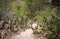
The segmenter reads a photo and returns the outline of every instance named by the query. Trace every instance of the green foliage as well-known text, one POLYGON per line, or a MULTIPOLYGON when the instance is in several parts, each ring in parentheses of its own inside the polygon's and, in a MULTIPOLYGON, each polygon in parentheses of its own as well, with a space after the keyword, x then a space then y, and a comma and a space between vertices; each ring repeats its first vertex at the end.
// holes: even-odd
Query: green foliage
MULTIPOLYGON (((56 36, 59 36, 60 35, 60 31, 59 33, 60 27, 59 28, 60 24, 60 17, 59 19, 60 13, 59 15, 60 12, 57 8, 49 4, 44 4, 44 0, 22 0, 24 1, 20 3, 14 2, 10 4, 10 8, 13 9, 11 10, 15 12, 17 18, 21 18, 20 22, 19 20, 20 24, 24 25, 27 24, 27 23, 29 19, 34 20, 36 20, 39 24, 39 25, 43 26, 43 30, 45 34, 48 38, 52 39, 56 38, 57 39, 56 36), (57 13, 57 11, 58 11, 58 12, 57 13), (57 33, 57 34, 56 35, 56 33, 57 33), (54 36, 55 36, 56 37, 54 37, 54 36), (58 35, 58 34, 59 34, 59 35, 58 35)), ((36 32, 40 32, 41 31, 36 29, 35 28, 36 32)), ((35 32, 35 31, 34 30, 34 32, 35 32)))

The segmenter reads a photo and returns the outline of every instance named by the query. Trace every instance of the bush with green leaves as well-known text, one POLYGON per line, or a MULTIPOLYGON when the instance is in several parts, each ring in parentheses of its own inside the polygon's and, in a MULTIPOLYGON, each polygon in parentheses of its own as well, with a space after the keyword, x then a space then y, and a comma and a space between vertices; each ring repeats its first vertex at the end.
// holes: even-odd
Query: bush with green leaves
MULTIPOLYGON (((44 0, 24 0, 20 3, 15 2, 11 3, 11 5, 10 6, 13 12, 14 10, 15 13, 17 18, 20 18, 19 24, 23 25, 27 24, 28 20, 34 20, 38 22, 39 24, 39 25, 43 26, 43 29, 44 33, 48 38, 49 39, 58 39, 58 38, 60 35, 59 28, 60 30, 60 16, 59 18, 60 14, 59 16, 60 11, 55 7, 52 5, 48 4, 44 4, 44 0), (58 12, 57 13, 57 11, 58 11, 58 12), (56 36, 57 36, 57 37, 56 38, 56 36)), ((37 30, 36 28, 37 32, 39 31, 37 30)))
POLYGON ((55 7, 49 5, 47 6, 47 5, 45 7, 44 10, 42 10, 39 14, 39 15, 37 15, 35 19, 37 19, 37 21, 43 26, 43 29, 46 36, 47 36, 48 39, 59 39, 60 36, 59 35, 60 35, 60 32, 59 31, 60 29, 59 26, 60 26, 60 19, 59 19, 59 15, 57 15, 59 13, 59 10, 55 7), (37 18, 37 17, 39 17, 37 18), (57 10, 58 10, 58 11, 57 10), (40 18, 40 19, 39 18, 40 18))

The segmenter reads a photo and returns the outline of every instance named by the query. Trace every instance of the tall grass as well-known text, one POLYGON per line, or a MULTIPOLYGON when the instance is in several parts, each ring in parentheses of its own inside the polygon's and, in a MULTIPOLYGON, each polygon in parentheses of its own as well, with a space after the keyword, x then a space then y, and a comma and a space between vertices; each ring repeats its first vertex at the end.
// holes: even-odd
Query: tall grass
POLYGON ((58 17, 59 14, 60 17, 59 13, 60 13, 58 9, 58 14, 57 13, 57 8, 49 4, 44 4, 44 1, 42 0, 24 0, 20 3, 15 3, 17 2, 13 3, 15 2, 11 3, 11 5, 10 6, 13 12, 14 11, 18 17, 19 14, 19 18, 21 18, 20 24, 21 22, 22 24, 26 23, 28 19, 35 20, 39 23, 39 25, 43 26, 43 29, 45 34, 48 38, 49 39, 58 39, 59 36, 60 35, 59 28, 60 30, 59 25, 60 27, 60 21, 58 17), (56 37, 57 35, 58 37, 56 37), (58 35, 58 34, 59 34, 59 35, 58 35))

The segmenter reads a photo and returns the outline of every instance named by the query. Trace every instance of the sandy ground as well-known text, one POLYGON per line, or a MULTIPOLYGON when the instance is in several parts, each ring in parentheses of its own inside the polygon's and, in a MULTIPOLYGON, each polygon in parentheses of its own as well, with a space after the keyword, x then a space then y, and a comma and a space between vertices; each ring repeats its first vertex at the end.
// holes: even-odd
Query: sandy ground
POLYGON ((24 31, 23 31, 18 34, 11 37, 11 39, 47 39, 45 37, 40 34, 34 34, 33 36, 33 32, 32 29, 28 29, 24 31))

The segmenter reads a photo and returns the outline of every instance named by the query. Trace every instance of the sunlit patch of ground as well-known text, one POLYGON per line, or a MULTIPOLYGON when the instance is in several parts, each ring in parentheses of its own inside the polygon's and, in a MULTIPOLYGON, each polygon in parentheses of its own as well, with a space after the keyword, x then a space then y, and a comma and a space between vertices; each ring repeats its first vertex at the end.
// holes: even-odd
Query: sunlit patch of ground
POLYGON ((33 33, 32 29, 28 29, 24 31, 23 31, 17 35, 11 37, 13 38, 11 39, 33 39, 32 33, 33 33), (14 37, 15 37, 16 38, 14 38, 14 37))
POLYGON ((33 34, 33 33, 32 29, 26 29, 26 30, 21 32, 18 34, 11 37, 11 39, 46 39, 43 35, 39 34, 33 34))

